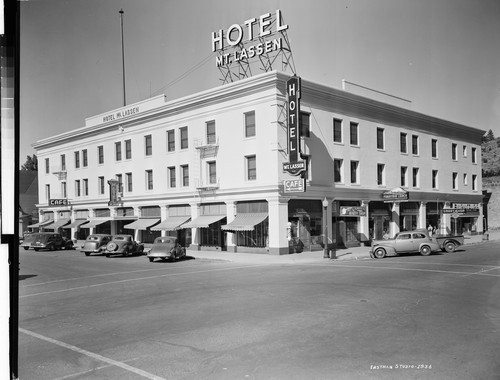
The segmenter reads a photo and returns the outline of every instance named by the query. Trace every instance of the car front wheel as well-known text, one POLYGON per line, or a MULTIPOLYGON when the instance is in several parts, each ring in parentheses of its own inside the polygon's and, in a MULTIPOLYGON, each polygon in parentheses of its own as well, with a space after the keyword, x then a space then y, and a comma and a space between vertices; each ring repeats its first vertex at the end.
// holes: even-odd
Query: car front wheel
POLYGON ((386 251, 382 248, 377 248, 374 253, 375 258, 380 259, 385 257, 386 253, 386 251))
POLYGON ((449 253, 450 253, 454 252, 456 247, 454 243, 452 242, 447 242, 444 247, 446 252, 449 253))
POLYGON ((425 245, 420 248, 420 254, 423 256, 427 256, 431 254, 431 250, 429 246, 428 246, 425 245))

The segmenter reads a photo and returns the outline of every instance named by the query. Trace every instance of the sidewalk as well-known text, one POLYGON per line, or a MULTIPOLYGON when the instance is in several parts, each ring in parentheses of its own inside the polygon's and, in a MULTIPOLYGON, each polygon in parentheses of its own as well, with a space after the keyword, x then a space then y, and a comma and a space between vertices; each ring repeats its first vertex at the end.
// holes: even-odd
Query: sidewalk
MULTIPOLYGON (((336 250, 336 259, 331 259, 323 258, 324 254, 323 251, 317 251, 297 253, 286 255, 276 255, 249 253, 235 253, 220 251, 187 251, 187 255, 199 259, 205 259, 227 261, 239 263, 254 264, 283 264, 306 263, 315 263, 340 261, 349 260, 370 260, 370 246, 362 246, 336 250)), ((488 232, 488 240, 482 235, 468 236, 465 239, 465 245, 480 244, 486 241, 500 240, 500 230, 493 230, 488 232)))

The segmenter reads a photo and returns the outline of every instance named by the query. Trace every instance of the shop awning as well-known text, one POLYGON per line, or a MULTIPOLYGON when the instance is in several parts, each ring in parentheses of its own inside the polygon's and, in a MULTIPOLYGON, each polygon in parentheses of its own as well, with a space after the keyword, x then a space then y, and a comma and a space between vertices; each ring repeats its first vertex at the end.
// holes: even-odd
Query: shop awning
POLYGON ((30 228, 36 228, 46 226, 54 222, 53 221, 52 219, 44 221, 31 225, 27 226, 30 228))
POLYGON ((226 216, 224 215, 202 215, 204 216, 200 216, 193 220, 187 223, 182 225, 181 228, 208 228, 210 224, 214 223, 224 218, 226 216))
POLYGON ((65 219, 60 219, 54 222, 54 223, 47 226, 43 226, 46 228, 54 229, 55 230, 69 223, 71 219, 67 218, 63 218, 65 219))
POLYGON ((157 218, 140 218, 127 225, 124 225, 124 228, 128 229, 139 230, 145 230, 149 227, 159 222, 161 220, 157 218))
POLYGON ((96 226, 104 223, 112 219, 108 218, 104 218, 102 219, 92 219, 86 224, 81 225, 81 228, 92 228, 96 226))
POLYGON ((268 213, 240 213, 242 214, 237 214, 234 220, 228 224, 221 226, 221 229, 227 231, 250 231, 254 230, 254 226, 262 222, 268 217, 268 213))
POLYGON ((75 228, 83 224, 88 222, 90 220, 84 219, 76 219, 71 223, 67 225, 63 226, 63 228, 75 228))
POLYGON ((172 231, 178 230, 184 228, 184 223, 188 222, 191 218, 188 216, 177 216, 173 217, 169 217, 165 220, 151 228, 151 230, 157 231, 161 230, 172 231))

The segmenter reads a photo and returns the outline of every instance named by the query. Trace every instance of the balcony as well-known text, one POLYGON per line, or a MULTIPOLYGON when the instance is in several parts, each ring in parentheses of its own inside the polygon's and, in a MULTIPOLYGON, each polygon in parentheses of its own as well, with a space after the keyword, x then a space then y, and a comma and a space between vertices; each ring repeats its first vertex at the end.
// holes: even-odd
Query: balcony
POLYGON ((199 192, 212 191, 217 190, 219 187, 219 179, 217 178, 216 180, 212 181, 207 181, 199 180, 197 183, 196 188, 199 192))
POLYGON ((209 138, 203 139, 204 138, 194 140, 194 147, 200 151, 200 158, 213 157, 217 155, 219 145, 219 141, 218 137, 210 136, 209 138))
POLYGON ((66 180, 67 178, 67 172, 65 167, 54 167, 51 169, 51 173, 57 176, 59 180, 66 180))

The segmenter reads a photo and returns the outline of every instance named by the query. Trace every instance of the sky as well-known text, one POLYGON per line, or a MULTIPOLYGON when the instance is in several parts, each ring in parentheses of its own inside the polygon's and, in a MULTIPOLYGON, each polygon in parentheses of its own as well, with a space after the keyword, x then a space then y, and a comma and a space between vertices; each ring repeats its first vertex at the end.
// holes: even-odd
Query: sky
MULTIPOLYGON (((170 100, 222 85, 220 73, 212 56, 212 33, 280 8, 285 23, 297 74, 305 80, 341 89, 343 80, 410 100, 409 107, 415 111, 487 131, 491 129, 500 138, 500 1, 494 0, 221 0, 26 0, 20 2, 20 165, 26 161, 26 156, 36 154, 31 144, 42 139, 85 126, 86 118, 113 110, 123 105, 121 32, 120 8, 124 10, 123 23, 127 105, 162 93, 170 100)), ((354 91, 360 87, 351 86, 346 89, 354 91)))

